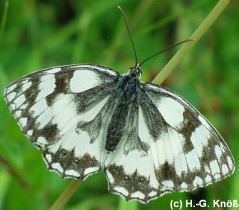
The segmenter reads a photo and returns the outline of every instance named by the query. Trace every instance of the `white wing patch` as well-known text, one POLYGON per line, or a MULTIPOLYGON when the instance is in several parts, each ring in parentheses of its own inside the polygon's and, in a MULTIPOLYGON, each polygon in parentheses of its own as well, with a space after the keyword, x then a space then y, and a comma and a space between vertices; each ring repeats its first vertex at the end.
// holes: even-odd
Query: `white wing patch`
POLYGON ((101 82, 100 79, 96 73, 92 71, 83 70, 81 71, 75 71, 72 78, 70 82, 70 89, 72 93, 77 93, 82 92, 95 87, 99 85, 100 85, 101 82), (79 80, 82 81, 79 84, 79 80), (81 80, 81 78, 85 78, 83 79, 81 80))
POLYGON ((50 68, 52 69, 45 71, 49 74, 54 74, 62 70, 60 67, 55 67, 57 68, 50 68))
POLYGON ((185 110, 183 105, 173 99, 169 97, 162 97, 157 103, 157 107, 159 111, 168 124, 173 127, 177 127, 180 126, 183 121, 183 114, 185 110), (169 111, 170 109, 170 113, 169 111))
POLYGON ((36 102, 44 98, 50 94, 53 93, 54 90, 56 85, 55 84, 55 75, 53 74, 45 74, 47 75, 43 75, 40 79, 40 82, 38 87, 39 91, 39 94, 37 95, 36 102))

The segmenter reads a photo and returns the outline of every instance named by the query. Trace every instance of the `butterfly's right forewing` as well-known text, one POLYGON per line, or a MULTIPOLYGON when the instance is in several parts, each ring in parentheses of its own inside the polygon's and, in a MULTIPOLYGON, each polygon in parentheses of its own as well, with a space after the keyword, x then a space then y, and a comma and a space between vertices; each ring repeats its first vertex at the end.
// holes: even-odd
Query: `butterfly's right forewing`
POLYGON ((115 72, 100 66, 86 65, 71 65, 52 68, 41 71, 22 78, 8 86, 5 92, 5 98, 10 109, 22 130, 43 152, 44 157, 50 169, 57 171, 62 175, 83 178, 99 169, 102 155, 103 136, 104 130, 100 127, 106 127, 104 124, 107 120, 109 113, 107 110, 110 106, 108 100, 116 85, 118 74, 115 72))

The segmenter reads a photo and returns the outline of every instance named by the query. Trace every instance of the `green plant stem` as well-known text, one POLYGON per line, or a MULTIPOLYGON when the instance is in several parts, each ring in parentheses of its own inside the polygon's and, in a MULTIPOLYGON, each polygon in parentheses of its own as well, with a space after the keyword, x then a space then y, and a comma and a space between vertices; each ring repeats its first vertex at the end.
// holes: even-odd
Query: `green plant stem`
POLYGON ((173 57, 164 67, 158 75, 153 79, 152 83, 158 84, 159 85, 169 76, 179 63, 189 52, 193 47, 208 30, 224 10, 228 4, 229 4, 230 0, 220 0, 215 6, 209 14, 199 26, 189 39, 194 40, 191 42, 185 43, 178 51, 173 57))
POLYGON ((78 180, 73 180, 64 191, 58 198, 50 208, 49 210, 59 210, 63 208, 66 203, 71 197, 78 188, 81 182, 78 180))

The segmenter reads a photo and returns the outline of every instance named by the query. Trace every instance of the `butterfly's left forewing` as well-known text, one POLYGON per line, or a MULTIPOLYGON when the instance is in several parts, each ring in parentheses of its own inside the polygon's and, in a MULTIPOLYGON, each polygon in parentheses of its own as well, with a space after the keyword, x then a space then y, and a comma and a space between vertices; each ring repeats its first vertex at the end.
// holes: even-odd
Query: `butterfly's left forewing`
POLYGON ((115 72, 103 67, 91 65, 70 65, 47 69, 27 76, 13 83, 6 88, 5 94, 5 98, 12 113, 16 119, 24 134, 28 136, 43 152, 44 157, 50 169, 57 171, 64 176, 78 177, 82 179, 88 175, 98 170, 100 166, 102 145, 103 125, 107 116, 102 117, 102 111, 107 109, 106 105, 110 94, 114 89, 118 74, 115 72))

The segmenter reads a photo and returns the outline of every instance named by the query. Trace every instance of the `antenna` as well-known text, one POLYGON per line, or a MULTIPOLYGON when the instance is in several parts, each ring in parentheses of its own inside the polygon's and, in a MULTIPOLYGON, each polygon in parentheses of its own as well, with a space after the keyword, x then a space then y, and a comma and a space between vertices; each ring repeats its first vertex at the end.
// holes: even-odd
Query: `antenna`
POLYGON ((120 11, 121 12, 124 19, 126 25, 127 31, 129 35, 131 42, 134 52, 135 62, 135 66, 137 66, 138 61, 135 47, 131 34, 129 28, 126 17, 124 10, 121 8, 122 7, 118 5, 117 7, 120 11))
POLYGON ((189 39, 182 41, 167 48, 161 51, 156 53, 149 57, 144 60, 139 64, 140 66, 150 59, 160 54, 176 47, 177 46, 187 42, 193 41, 193 39, 189 39))

